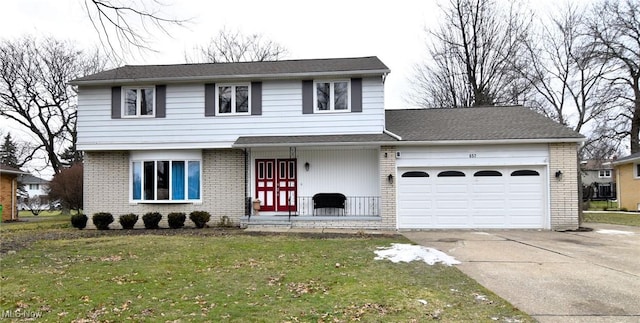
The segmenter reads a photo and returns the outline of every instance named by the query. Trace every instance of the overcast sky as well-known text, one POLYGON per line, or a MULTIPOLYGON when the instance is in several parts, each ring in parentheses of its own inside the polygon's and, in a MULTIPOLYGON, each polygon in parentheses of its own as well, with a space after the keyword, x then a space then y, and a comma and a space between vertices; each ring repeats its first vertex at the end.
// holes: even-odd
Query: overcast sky
MULTIPOLYGON (((228 1, 197 0, 158 0, 169 5, 162 8, 162 14, 181 19, 192 19, 185 28, 173 27, 169 30, 171 36, 159 33, 149 45, 159 52, 149 52, 127 60, 126 64, 173 64, 184 63, 184 51, 191 52, 195 46, 204 44, 222 28, 239 29, 246 34, 259 33, 287 48, 289 52, 287 59, 377 56, 392 70, 385 83, 385 105, 387 109, 412 107, 404 99, 409 89, 409 79, 414 65, 424 59, 426 52, 425 40, 426 36, 425 27, 431 27, 438 23, 440 11, 436 0, 401 0, 397 1, 381 0, 360 1, 344 0, 304 1, 256 0, 228 1)), ((27 34, 38 36, 52 36, 58 39, 75 41, 79 48, 90 48, 99 44, 96 32, 87 17, 84 0, 20 0, 22 1, 3 1, 3 16, 0 20, 0 38, 15 38, 27 34)), ((3 129, 15 132, 15 128, 0 120, 3 129)), ((153 3, 149 0, 130 0, 139 3, 153 3)), ((552 0, 534 1, 538 6, 552 0)))

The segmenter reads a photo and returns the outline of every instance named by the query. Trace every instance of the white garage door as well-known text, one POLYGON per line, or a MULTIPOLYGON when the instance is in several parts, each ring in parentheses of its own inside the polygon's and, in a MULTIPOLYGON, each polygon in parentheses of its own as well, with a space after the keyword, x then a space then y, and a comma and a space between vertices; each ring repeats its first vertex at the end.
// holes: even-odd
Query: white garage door
POLYGON ((544 228, 546 209, 546 172, 544 167, 522 167, 447 168, 407 169, 399 169, 398 198, 398 228, 544 228))

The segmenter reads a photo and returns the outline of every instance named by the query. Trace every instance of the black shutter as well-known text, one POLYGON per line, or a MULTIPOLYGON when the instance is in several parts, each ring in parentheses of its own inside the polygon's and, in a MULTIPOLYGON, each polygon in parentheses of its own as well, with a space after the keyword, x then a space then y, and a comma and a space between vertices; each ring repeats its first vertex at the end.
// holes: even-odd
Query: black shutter
POLYGON ((205 84, 205 116, 215 116, 215 87, 216 87, 215 83, 211 83, 209 84, 205 84))
POLYGON ((251 115, 261 115, 262 113, 262 82, 252 82, 251 85, 251 115))
POLYGON ((166 85, 156 85, 156 108, 155 117, 158 118, 165 118, 166 116, 166 85))
POLYGON ((117 86, 118 87, 112 87, 111 102, 111 118, 114 119, 120 119, 122 114, 121 109, 121 87, 117 86))
POLYGON ((302 113, 305 114, 313 114, 313 80, 303 80, 302 83, 302 113))
POLYGON ((351 81, 351 112, 362 112, 362 78, 352 78, 351 81))

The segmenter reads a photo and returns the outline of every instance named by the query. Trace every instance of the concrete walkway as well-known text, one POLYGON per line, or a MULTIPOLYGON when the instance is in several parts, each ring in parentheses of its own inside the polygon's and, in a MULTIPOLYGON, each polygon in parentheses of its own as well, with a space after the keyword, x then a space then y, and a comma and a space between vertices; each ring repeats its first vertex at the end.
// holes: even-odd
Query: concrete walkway
POLYGON ((436 248, 453 256, 462 263, 458 268, 484 286, 541 322, 640 322, 640 227, 621 226, 589 223, 587 227, 594 228, 592 232, 557 232, 530 230, 447 231, 411 231, 402 233, 409 239, 424 246, 436 248))

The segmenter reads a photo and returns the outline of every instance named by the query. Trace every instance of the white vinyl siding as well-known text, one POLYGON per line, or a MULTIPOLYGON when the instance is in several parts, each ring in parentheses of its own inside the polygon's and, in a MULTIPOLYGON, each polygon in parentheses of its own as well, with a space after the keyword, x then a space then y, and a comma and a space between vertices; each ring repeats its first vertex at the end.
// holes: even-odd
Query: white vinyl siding
MULTIPOLYGON (((297 165, 298 196, 312 196, 317 193, 341 193, 347 196, 379 196, 380 192, 378 164, 378 149, 300 149, 296 151, 297 165), (309 163, 309 172, 305 168, 305 163, 309 163)), ((289 150, 262 150, 252 149, 251 156, 251 173, 255 172, 255 159, 261 159, 277 158, 284 159, 289 158, 289 150)), ((255 192, 255 174, 251 174, 251 192, 255 192)))
POLYGON ((78 148, 84 150, 153 149, 172 149, 184 147, 197 148, 229 148, 239 136, 290 135, 374 134, 383 132, 384 127, 384 98, 382 78, 363 78, 362 93, 363 113, 346 113, 302 114, 302 85, 300 80, 282 81, 264 81, 262 85, 262 115, 229 116, 224 118, 205 118, 204 113, 204 84, 166 85, 166 117, 150 119, 127 118, 123 119, 112 119, 110 114, 111 98, 111 88, 81 87, 79 96, 78 123, 78 148))

